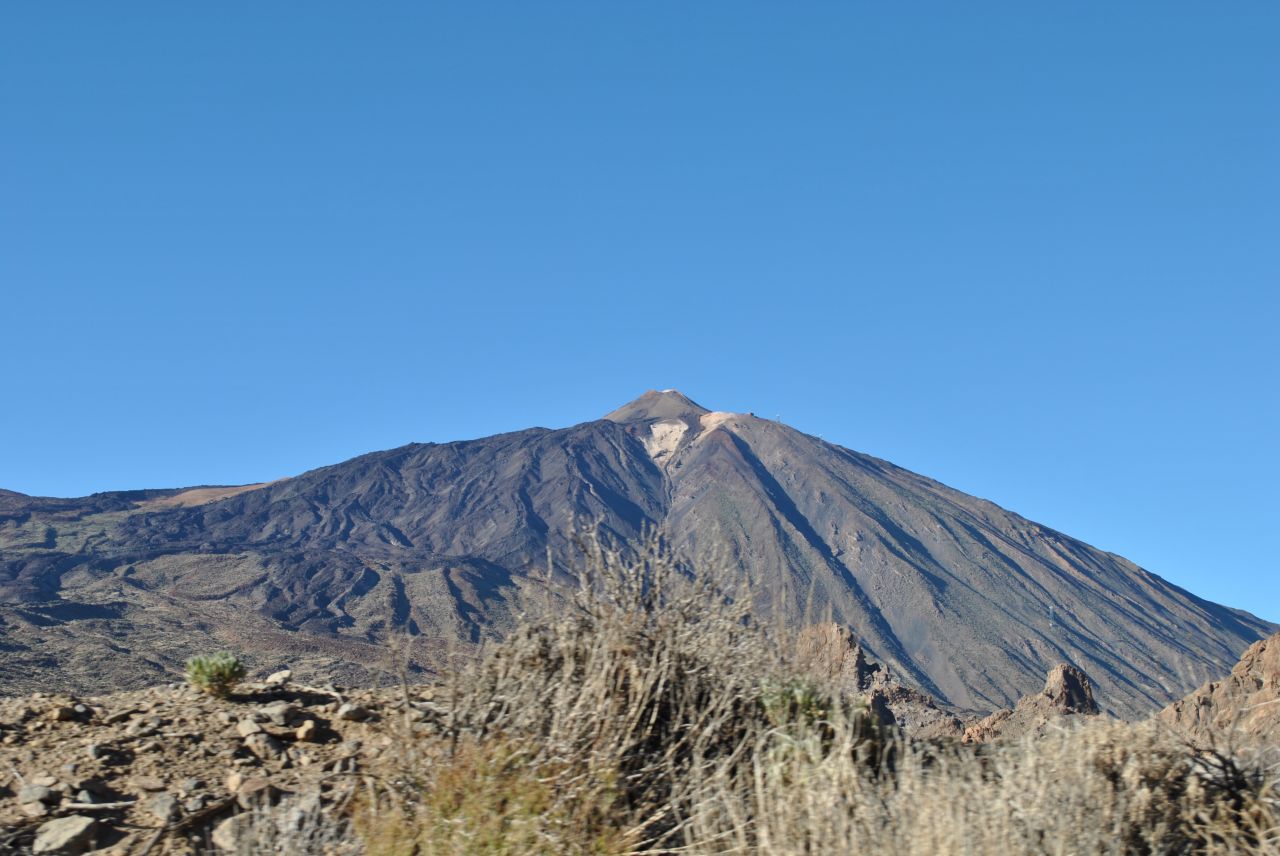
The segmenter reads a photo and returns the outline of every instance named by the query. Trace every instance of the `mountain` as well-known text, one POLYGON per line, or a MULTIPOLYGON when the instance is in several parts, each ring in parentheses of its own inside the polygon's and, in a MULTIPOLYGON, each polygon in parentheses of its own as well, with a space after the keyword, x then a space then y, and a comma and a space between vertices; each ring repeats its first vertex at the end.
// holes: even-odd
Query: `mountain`
POLYGON ((1125 560, 919 475, 751 414, 711 412, 675 390, 651 392, 597 420, 557 430, 538 428, 469 441, 406 445, 264 485, 101 494, 74 501, 0 493, 0 676, 6 689, 39 689, 60 681, 82 690, 144 685, 173 672, 190 652, 225 647, 244 652, 264 668, 286 660, 296 669, 364 683, 398 656, 415 668, 435 668, 473 643, 502 633, 522 599, 541 591, 550 555, 556 583, 569 581, 576 554, 568 536, 575 519, 598 519, 608 535, 629 540, 655 528, 697 565, 716 558, 749 577, 759 606, 797 624, 829 620, 852 629, 867 652, 904 684, 957 709, 986 712, 1038 691, 1049 668, 1065 660, 1090 674, 1102 706, 1122 716, 1146 714, 1185 694, 1207 675, 1225 673, 1246 646, 1277 628, 1244 612, 1206 602, 1125 560), (394 656, 386 640, 404 638, 394 656))

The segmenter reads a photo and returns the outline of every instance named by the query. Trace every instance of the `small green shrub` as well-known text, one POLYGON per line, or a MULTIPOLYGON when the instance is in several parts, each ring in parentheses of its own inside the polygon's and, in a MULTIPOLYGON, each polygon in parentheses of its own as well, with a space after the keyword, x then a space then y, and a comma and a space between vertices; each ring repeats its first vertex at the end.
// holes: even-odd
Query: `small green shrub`
POLYGON ((189 684, 206 693, 221 698, 227 697, 238 683, 246 676, 245 667, 236 656, 228 652, 222 652, 212 655, 202 655, 190 658, 186 663, 186 677, 189 684))
POLYGON ((811 725, 826 719, 830 714, 832 699, 823 693, 814 682, 802 677, 792 677, 783 680, 769 679, 762 681, 760 689, 760 704, 768 720, 777 728, 799 722, 811 725))

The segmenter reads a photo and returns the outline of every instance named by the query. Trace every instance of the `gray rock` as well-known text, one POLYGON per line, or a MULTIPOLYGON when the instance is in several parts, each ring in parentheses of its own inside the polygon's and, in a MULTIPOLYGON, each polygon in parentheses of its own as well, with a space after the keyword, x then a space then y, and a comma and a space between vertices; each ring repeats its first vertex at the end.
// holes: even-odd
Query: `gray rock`
POLYGON ((340 720, 357 722, 364 721, 370 718, 372 714, 367 708, 353 703, 344 703, 338 709, 335 715, 340 720))
POLYGON ((176 819, 179 814, 179 807, 177 799, 171 794, 166 792, 152 794, 147 800, 145 806, 148 812, 159 821, 163 823, 168 823, 176 819))
POLYGON ((278 701, 267 705, 260 709, 260 713, 266 716, 272 724, 282 727, 287 727, 291 725, 293 720, 298 714, 298 707, 293 703, 286 701, 278 701))
POLYGON ((278 758, 282 753, 284 748, 280 741, 266 733, 257 733, 249 735, 243 743, 254 755, 263 760, 278 758))
POLYGON ((32 784, 28 784, 21 787, 18 792, 17 799, 20 804, 26 804, 37 803, 46 804, 58 802, 59 796, 47 786, 32 784))
POLYGON ((244 780, 237 789, 236 794, 238 805, 247 810, 266 804, 275 805, 284 793, 265 777, 252 777, 244 780))
POLYGON ((263 729, 258 723, 251 719, 243 719, 237 725, 236 729, 238 734, 242 737, 248 738, 253 735, 261 733, 263 729))
POLYGON ((20 803, 19 808, 24 815, 30 817, 42 817, 47 815, 51 812, 49 806, 41 802, 33 802, 29 803, 20 803))
POLYGON ((164 790, 165 784, 163 780, 158 777, 149 775, 138 775, 133 778, 133 785, 139 789, 147 791, 159 791, 164 790))
POLYGON ((241 838, 245 837, 251 830, 254 816, 250 813, 244 813, 227 818, 218 824, 214 829, 211 835, 211 841, 216 848, 225 851, 235 851, 241 838))
POLYGON ((83 816, 72 816, 48 821, 39 827, 31 851, 36 854, 81 854, 90 849, 93 843, 98 824, 95 819, 83 816))

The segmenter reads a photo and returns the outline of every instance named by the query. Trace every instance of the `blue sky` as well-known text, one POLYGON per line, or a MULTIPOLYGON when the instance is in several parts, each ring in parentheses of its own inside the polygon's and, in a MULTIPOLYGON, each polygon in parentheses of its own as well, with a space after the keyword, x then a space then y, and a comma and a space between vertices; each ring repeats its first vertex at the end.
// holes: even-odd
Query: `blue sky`
POLYGON ((41 494, 265 480, 411 441, 440 441, 593 419, 648 388, 677 387, 713 409, 752 410, 929 475, 1129 558, 1197 593, 1280 621, 1277 537, 1280 215, 1280 6, 1176 3, 594 3, 158 4, 7 4, 0 13, 0 353, 4 365, 0 487, 41 494))

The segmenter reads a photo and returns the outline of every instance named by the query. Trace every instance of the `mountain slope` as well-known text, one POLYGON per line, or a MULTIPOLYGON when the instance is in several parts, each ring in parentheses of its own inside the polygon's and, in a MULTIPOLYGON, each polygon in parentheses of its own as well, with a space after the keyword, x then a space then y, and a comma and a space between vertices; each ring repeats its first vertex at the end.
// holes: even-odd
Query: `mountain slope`
POLYGON ((239 646, 267 662, 283 643, 315 651, 310 666, 353 680, 367 680, 393 630, 413 637, 409 656, 424 667, 439 664, 457 645, 501 633, 522 593, 541 587, 549 549, 558 580, 573 566, 574 551, 566 536, 575 518, 598 519, 607 531, 626 540, 655 527, 696 561, 719 555, 750 576, 761 611, 781 610, 790 622, 832 619, 853 629, 868 650, 905 682, 955 707, 984 711, 1009 705, 1039 687, 1048 668, 1061 661, 1076 663, 1094 678, 1101 705, 1126 716, 1151 711, 1232 665, 1245 647, 1274 628, 1250 615, 1203 601, 1124 560, 908 471, 748 414, 713 413, 671 390, 651 392, 599 420, 559 430, 535 429, 465 442, 408 445, 252 489, 207 493, 213 501, 188 505, 189 492, 155 491, 58 501, 0 495, 0 603, 0 643, 10 647, 0 678, 12 680, 37 657, 91 685, 112 657, 85 660, 85 634, 128 651, 105 678, 136 683, 201 645, 239 646))

